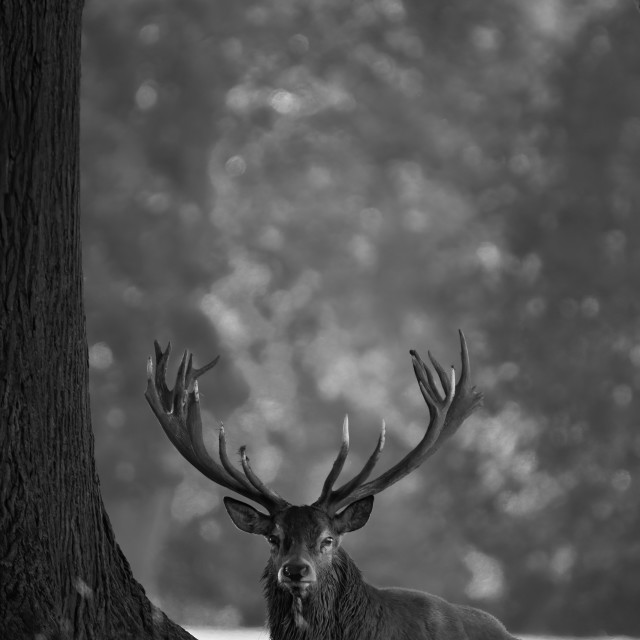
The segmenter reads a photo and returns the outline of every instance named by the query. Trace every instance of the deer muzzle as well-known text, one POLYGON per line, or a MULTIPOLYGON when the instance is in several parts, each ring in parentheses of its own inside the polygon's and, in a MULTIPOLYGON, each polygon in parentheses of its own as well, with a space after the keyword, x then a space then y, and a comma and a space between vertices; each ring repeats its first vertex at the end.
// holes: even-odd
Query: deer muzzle
POLYGON ((278 573, 278 580, 279 584, 293 593, 300 595, 316 583, 317 579, 315 569, 311 563, 302 557, 288 559, 281 567, 278 573))

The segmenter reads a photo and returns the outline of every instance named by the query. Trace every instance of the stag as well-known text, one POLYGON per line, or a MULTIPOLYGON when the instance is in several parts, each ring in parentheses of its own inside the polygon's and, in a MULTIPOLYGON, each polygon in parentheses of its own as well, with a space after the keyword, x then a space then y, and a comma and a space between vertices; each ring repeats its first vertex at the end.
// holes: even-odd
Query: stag
POLYGON ((359 473, 336 489, 334 485, 343 468, 349 449, 348 418, 344 420, 341 447, 324 483, 319 497, 312 505, 294 506, 263 482, 252 469, 244 446, 239 451, 242 471, 232 464, 227 453, 224 427, 219 430, 219 463, 210 456, 203 443, 197 378, 217 364, 218 358, 199 369, 192 367, 192 356, 184 353, 173 390, 167 387, 165 377, 170 345, 163 351, 155 341, 156 364, 149 358, 146 398, 171 442, 188 461, 213 482, 263 507, 266 513, 234 498, 224 497, 224 504, 233 523, 243 531, 264 536, 270 546, 270 556, 262 577, 267 605, 267 622, 272 640, 464 640, 514 639, 500 622, 489 614, 471 607, 453 604, 429 593, 399 588, 377 588, 365 582, 360 571, 341 545, 343 535, 364 527, 372 511, 374 496, 416 469, 451 435, 481 402, 482 396, 469 382, 469 357, 464 335, 460 331, 461 373, 457 382, 454 368, 448 373, 429 352, 432 370, 414 350, 410 352, 418 385, 429 411, 429 420, 424 436, 417 446, 395 465, 374 479, 367 481, 380 456, 385 440, 384 422, 375 448, 359 473))

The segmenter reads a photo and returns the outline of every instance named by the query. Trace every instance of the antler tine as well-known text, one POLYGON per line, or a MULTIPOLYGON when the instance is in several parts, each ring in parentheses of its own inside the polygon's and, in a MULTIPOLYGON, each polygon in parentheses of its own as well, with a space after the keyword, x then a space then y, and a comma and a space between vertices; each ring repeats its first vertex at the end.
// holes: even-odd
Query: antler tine
POLYGON ((218 357, 200 369, 194 369, 192 365, 192 356, 185 351, 178 372, 174 390, 168 390, 165 379, 170 344, 164 353, 155 341, 156 367, 150 357, 146 366, 148 381, 145 396, 150 406, 171 442, 186 460, 212 481, 222 486, 262 505, 272 513, 288 506, 287 502, 260 481, 256 483, 246 478, 232 466, 226 453, 225 430, 221 430, 219 441, 219 453, 222 466, 213 459, 206 450, 202 435, 202 425, 197 378, 210 369, 218 362, 218 357))
POLYGON ((250 491, 254 490, 252 486, 248 481, 247 478, 232 464, 228 456, 226 448, 226 439, 224 425, 220 422, 219 437, 219 453, 220 459, 225 470, 239 483, 245 486, 250 491))
POLYGON ((246 451, 246 446, 242 446, 240 449, 241 463, 245 474, 250 483, 251 483, 260 494, 267 496, 273 503, 280 506, 288 506, 287 501, 282 498, 278 493, 266 486, 263 482, 255 473, 252 469, 246 451))
POLYGON ((237 468, 233 466, 228 456, 226 448, 226 438, 223 424, 221 422, 219 434, 219 453, 220 459, 224 468, 237 482, 243 486, 248 493, 253 494, 257 490, 274 504, 281 508, 288 505, 288 502, 281 497, 278 493, 271 489, 263 483, 251 468, 246 454, 244 454, 245 446, 241 447, 241 460, 245 476, 242 475, 237 468))
MULTIPOLYGON (((447 396, 449 395, 451 390, 450 377, 446 373, 444 369, 433 355, 428 350, 428 356, 437 374, 441 384, 444 391, 444 395, 447 396)), ((414 351, 416 359, 419 359, 419 355, 414 351)), ((429 371, 429 369, 425 367, 426 371, 429 371)))
POLYGON ((187 399, 187 395, 185 391, 188 387, 185 375, 186 371, 187 352, 186 349, 183 353, 176 377, 176 383, 171 393, 172 397, 171 404, 174 414, 178 415, 183 404, 187 399))
POLYGON ((482 404, 483 398, 483 394, 474 385, 469 389, 467 385, 470 373, 470 369, 468 349, 463 332, 459 329, 459 333, 461 348, 461 359, 462 365, 460 378, 455 388, 455 393, 458 400, 454 402, 447 414, 443 430, 443 434, 441 440, 443 441, 455 432, 460 425, 476 408, 482 404))
MULTIPOLYGON (((156 339, 154 342, 154 348, 156 360, 155 377, 155 382, 156 388, 162 399, 165 405, 170 402, 171 394, 166 384, 165 378, 168 359, 171 352, 171 342, 168 342, 167 347, 164 354, 161 347, 156 339)), ((149 359, 152 365, 152 361, 149 359)))
POLYGON ((468 349, 465 337, 461 329, 458 330, 461 348, 461 375, 458 384, 460 387, 464 387, 470 374, 470 365, 469 358, 468 349))
POLYGON ((385 443, 386 424, 383 419, 379 437, 376 446, 374 450, 359 473, 337 490, 332 492, 323 501, 321 496, 314 504, 319 506, 324 505, 338 504, 344 499, 348 497, 353 490, 367 480, 376 464, 379 458, 385 443))
POLYGON ((349 452, 349 425, 348 414, 346 414, 343 423, 342 439, 340 449, 329 473, 323 485, 320 497, 314 504, 319 505, 327 503, 332 493, 332 489, 334 484, 341 472, 349 452))
POLYGON ((208 371, 214 367, 218 363, 220 356, 218 355, 212 361, 200 368, 193 368, 191 372, 191 377, 194 381, 208 371))
MULTIPOLYGON (((469 374, 469 361, 467 347, 463 332, 459 331, 461 347, 461 374, 457 385, 454 367, 450 376, 430 353, 429 358, 441 384, 444 394, 438 389, 434 375, 416 351, 411 351, 413 366, 420 390, 428 407, 430 418, 425 434, 419 444, 400 461, 378 477, 362 485, 373 468, 382 448, 380 443, 359 474, 329 496, 327 509, 332 513, 349 503, 378 493, 398 481, 419 466, 436 451, 444 440, 454 433, 466 418, 482 402, 482 395, 473 386, 470 390, 467 385, 469 374)), ((384 428, 380 439, 384 442, 384 428)))

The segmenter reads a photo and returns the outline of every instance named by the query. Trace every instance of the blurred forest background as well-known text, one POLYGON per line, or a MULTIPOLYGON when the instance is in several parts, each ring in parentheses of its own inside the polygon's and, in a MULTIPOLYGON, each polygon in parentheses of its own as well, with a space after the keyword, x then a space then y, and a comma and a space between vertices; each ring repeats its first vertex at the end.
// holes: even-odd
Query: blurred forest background
POLYGON ((388 442, 379 468, 387 468, 420 439, 428 415, 413 378, 408 349, 431 350, 446 364, 458 362, 457 327, 466 331, 475 383, 486 393, 485 405, 426 466, 377 498, 370 524, 344 540, 368 581, 419 588, 490 610, 516 632, 640 634, 640 215, 640 16, 632 1, 576 0, 261 0, 88 0, 84 13, 82 131, 84 266, 96 451, 103 492, 119 542, 152 599, 177 620, 192 624, 261 625, 265 617, 259 578, 267 556, 266 542, 235 530, 220 503, 225 492, 200 475, 173 449, 144 400, 145 364, 155 338, 195 352, 198 365, 221 353, 221 363, 201 381, 201 396, 211 450, 219 419, 225 422, 231 449, 247 442, 255 469, 292 502, 315 500, 338 446, 343 415, 351 414, 353 452, 345 476, 360 466, 374 445, 382 418, 388 423, 388 442))

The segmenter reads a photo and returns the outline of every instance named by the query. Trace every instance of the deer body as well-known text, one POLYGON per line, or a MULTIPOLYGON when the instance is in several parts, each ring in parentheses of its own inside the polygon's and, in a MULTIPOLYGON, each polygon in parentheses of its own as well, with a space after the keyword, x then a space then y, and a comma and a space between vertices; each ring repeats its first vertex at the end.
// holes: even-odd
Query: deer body
POLYGON ((450 603, 427 593, 397 588, 377 588, 364 581, 359 570, 341 545, 343 535, 365 526, 372 511, 374 496, 421 465, 481 402, 482 395, 468 385, 469 361, 464 337, 460 331, 462 370, 457 384, 454 369, 449 376, 429 353, 436 376, 415 351, 411 351, 418 386, 429 409, 429 421, 423 438, 415 448, 383 474, 367 482, 383 448, 385 436, 384 423, 375 449, 359 473, 337 489, 332 488, 342 470, 349 448, 348 419, 344 421, 342 444, 317 501, 311 505, 293 506, 261 481, 252 469, 244 447, 240 449, 242 472, 231 463, 227 454, 224 428, 219 433, 219 463, 209 455, 203 444, 197 378, 215 365, 217 359, 200 369, 193 369, 191 357, 183 356, 174 390, 168 389, 164 378, 171 345, 163 352, 156 341, 156 368, 149 358, 146 398, 172 443, 188 461, 214 482, 263 506, 265 513, 244 502, 228 497, 224 497, 224 505, 234 524, 243 531, 263 536, 270 544, 270 557, 263 576, 270 634, 273 640, 508 640, 513 638, 498 620, 483 611, 450 603))
POLYGON ((469 607, 452 604, 441 598, 424 592, 397 588, 377 588, 365 582, 354 562, 344 550, 340 549, 339 557, 334 560, 333 575, 327 577, 319 588, 323 592, 312 595, 303 606, 302 614, 307 625, 303 627, 298 626, 292 613, 292 596, 279 588, 268 565, 263 576, 268 615, 268 624, 273 640, 493 640, 507 640, 513 638, 499 621, 485 612, 469 607))
POLYGON ((377 588, 364 581, 357 566, 340 544, 343 533, 357 529, 366 523, 372 507, 372 498, 365 498, 349 506, 335 518, 328 517, 323 511, 311 506, 292 506, 272 518, 241 502, 226 497, 225 505, 234 523, 242 530, 263 535, 271 542, 271 556, 263 574, 264 591, 267 603, 269 629, 273 640, 491 640, 511 638, 499 621, 488 614, 474 608, 451 604, 441 598, 419 591, 397 588, 377 588))

